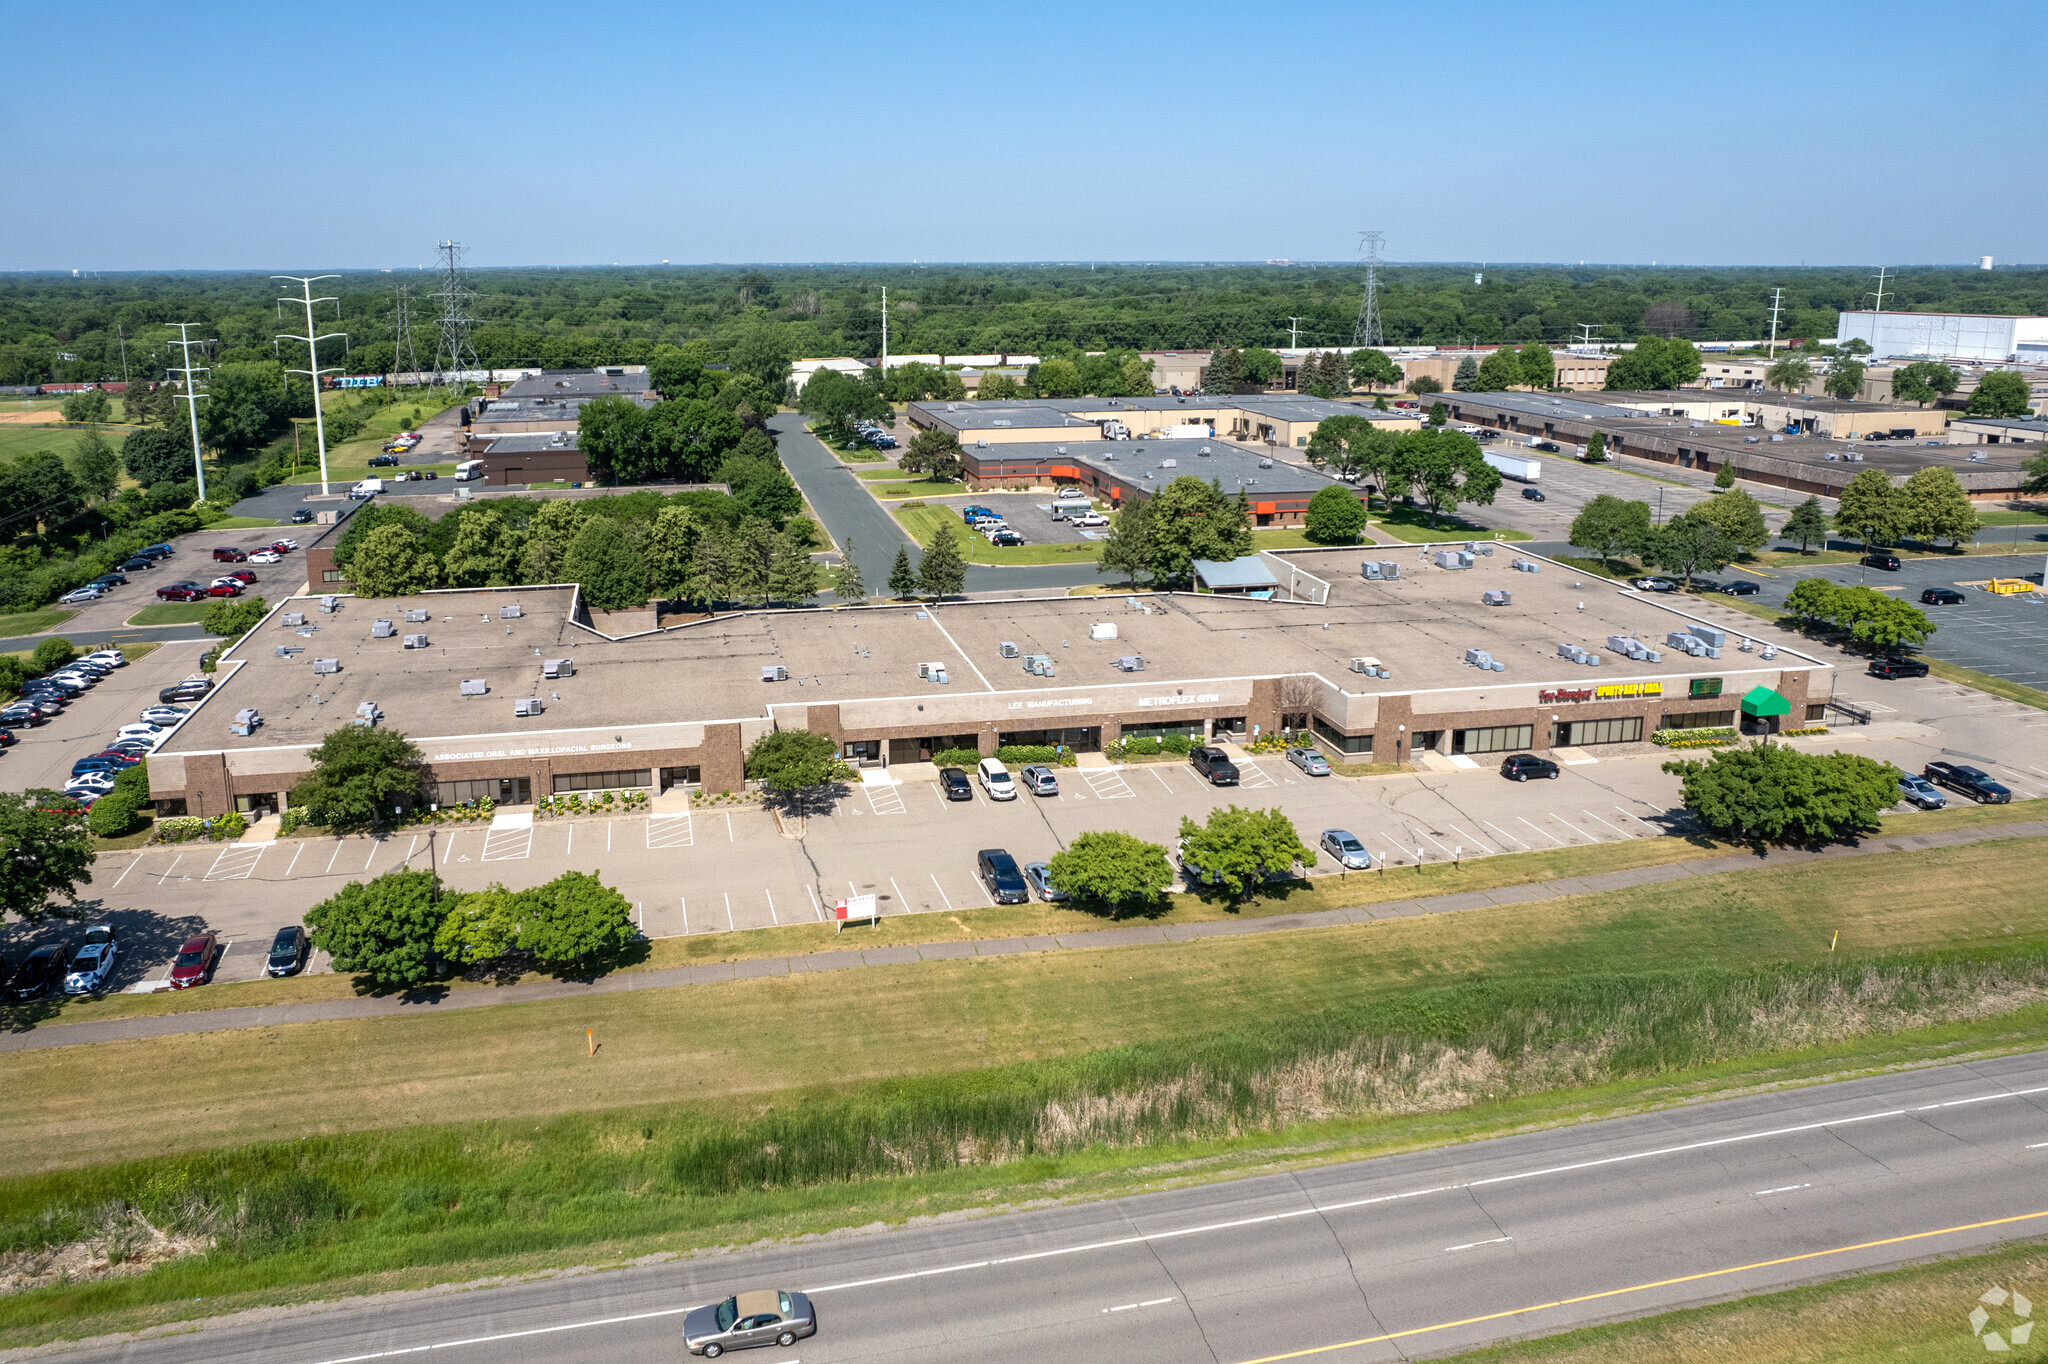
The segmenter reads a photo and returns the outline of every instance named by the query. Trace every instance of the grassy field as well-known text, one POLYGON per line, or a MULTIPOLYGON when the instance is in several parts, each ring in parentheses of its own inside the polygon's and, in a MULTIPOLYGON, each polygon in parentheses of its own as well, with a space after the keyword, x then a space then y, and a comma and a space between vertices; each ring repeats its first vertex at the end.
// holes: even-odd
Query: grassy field
MULTIPOLYGON (((1708 1364, 1737 1359, 1747 1364, 1850 1364, 1882 1358, 1908 1364, 1944 1364, 1987 1354, 1967 1316, 1989 1284, 2031 1290, 2048 1279, 2048 1249, 2036 1240, 1985 1254, 1948 1258, 1891 1272, 1844 1278, 1816 1285, 1448 1356, 1445 1364, 1708 1364)), ((2017 1320, 2009 1308, 1994 1316, 1991 1329, 2008 1329, 2017 1320)))
MULTIPOLYGON (((69 456, 87 429, 83 427, 0 425, 0 465, 5 465, 22 456, 50 451, 69 456)), ((104 426, 99 428, 102 438, 117 449, 131 428, 123 426, 104 426)))
POLYGON ((915 477, 891 465, 885 468, 855 470, 856 476, 865 481, 886 480, 902 480, 915 477))
POLYGON ((1090 541, 1067 543, 1033 543, 1011 548, 996 548, 980 535, 966 528, 955 511, 948 507, 894 507, 892 514, 920 545, 928 544, 941 525, 950 528, 965 560, 970 563, 986 565, 1037 565, 1093 562, 1099 557, 1102 542, 1090 541))
POLYGON ((50 607, 32 611, 0 614, 0 638, 10 638, 49 632, 60 626, 78 613, 75 609, 50 607))
POLYGON ((1505 538, 1511 542, 1533 539, 1529 533, 1517 530, 1499 530, 1450 514, 1440 515, 1434 528, 1427 511, 1403 506, 1373 513, 1369 519, 1371 525, 1389 535, 1408 543, 1433 543, 1456 540, 1505 538))
POLYGON ((128 618, 123 624, 133 627, 157 626, 174 624, 195 623, 203 620, 210 602, 191 602, 185 603, 159 602, 143 608, 128 618))

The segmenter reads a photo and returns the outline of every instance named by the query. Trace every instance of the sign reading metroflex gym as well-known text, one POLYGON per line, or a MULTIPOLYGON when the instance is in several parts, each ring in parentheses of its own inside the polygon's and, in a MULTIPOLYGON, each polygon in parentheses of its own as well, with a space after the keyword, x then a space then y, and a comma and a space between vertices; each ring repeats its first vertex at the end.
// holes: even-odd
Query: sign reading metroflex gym
POLYGON ((1593 687, 1545 690, 1540 693, 1541 704, 1623 699, 1635 697, 1661 697, 1663 693, 1663 682, 1651 681, 1601 685, 1593 687))

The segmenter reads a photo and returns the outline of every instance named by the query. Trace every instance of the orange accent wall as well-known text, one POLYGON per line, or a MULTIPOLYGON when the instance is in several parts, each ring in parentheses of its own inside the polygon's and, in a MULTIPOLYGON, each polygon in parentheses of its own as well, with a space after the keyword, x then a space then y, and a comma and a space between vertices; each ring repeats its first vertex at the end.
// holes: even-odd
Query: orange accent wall
POLYGON ((1275 514, 1277 507, 1276 502, 1256 502, 1253 509, 1256 514, 1275 514))

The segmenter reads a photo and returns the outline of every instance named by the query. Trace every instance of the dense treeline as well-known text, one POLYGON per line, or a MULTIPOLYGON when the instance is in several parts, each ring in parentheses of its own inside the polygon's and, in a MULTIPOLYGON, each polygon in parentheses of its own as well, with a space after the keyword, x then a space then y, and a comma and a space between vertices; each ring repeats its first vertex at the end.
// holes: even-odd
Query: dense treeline
MULTIPOLYGON (((706 341, 713 356, 877 355, 881 340, 881 287, 890 287, 890 348, 897 353, 1059 352, 1069 349, 1275 346, 1289 338, 1289 317, 1299 318, 1301 345, 1349 344, 1359 303, 1360 271, 1356 266, 897 266, 755 268, 693 267, 473 271, 475 346, 487 364, 564 366, 645 361, 657 345, 706 341)), ((1486 268, 1480 285, 1466 266, 1390 266, 1382 272, 1381 308, 1389 344, 1567 340, 1585 323, 1611 341, 1661 334, 1705 340, 1750 339, 1767 333, 1772 288, 1785 288, 1780 337, 1833 336, 1839 310, 1868 306, 1871 284, 1863 268, 1761 269, 1512 266, 1486 268)), ((172 358, 169 321, 199 322, 213 363, 274 360, 277 286, 265 276, 226 274, 19 276, 0 283, 0 383, 120 379, 125 373, 159 375, 172 358)), ((338 323, 322 323, 349 335, 348 367, 364 373, 394 368, 395 286, 410 285, 422 359, 432 362, 433 273, 355 272, 330 285, 340 299, 338 323)), ((1993 271, 1929 267, 1902 271, 1888 281, 1887 300, 1894 309, 2048 314, 2048 269, 1993 271)))

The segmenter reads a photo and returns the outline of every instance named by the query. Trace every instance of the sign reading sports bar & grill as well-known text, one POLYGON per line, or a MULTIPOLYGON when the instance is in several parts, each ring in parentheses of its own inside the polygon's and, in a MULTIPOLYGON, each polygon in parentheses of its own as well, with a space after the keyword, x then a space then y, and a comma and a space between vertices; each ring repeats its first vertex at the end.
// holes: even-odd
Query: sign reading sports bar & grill
POLYGON ((1664 684, 1652 681, 1602 685, 1594 687, 1564 688, 1542 691, 1539 698, 1542 704, 1596 700, 1613 700, 1640 697, 1662 697, 1664 684))

